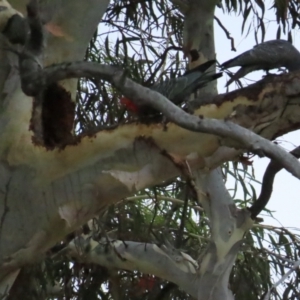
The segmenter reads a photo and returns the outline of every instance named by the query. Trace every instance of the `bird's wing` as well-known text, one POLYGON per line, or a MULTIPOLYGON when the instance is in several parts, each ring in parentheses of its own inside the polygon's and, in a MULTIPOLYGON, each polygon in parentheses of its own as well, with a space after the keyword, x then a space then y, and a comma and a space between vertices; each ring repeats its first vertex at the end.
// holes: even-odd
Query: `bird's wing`
POLYGON ((243 53, 240 55, 222 64, 221 66, 223 69, 237 66, 241 66, 238 72, 227 82, 226 86, 230 85, 234 81, 240 78, 253 71, 258 70, 268 70, 281 67, 285 67, 291 71, 300 69, 300 53, 292 44, 287 41, 281 40, 271 40, 257 45, 252 49, 243 53))
POLYGON ((300 54, 296 48, 290 43, 286 41, 282 40, 272 40, 257 45, 252 49, 243 53, 240 55, 226 62, 221 65, 222 68, 229 68, 237 66, 248 66, 255 65, 260 66, 260 69, 270 69, 279 67, 284 66, 290 61, 298 57, 300 60, 300 54))
POLYGON ((172 98, 183 91, 184 90, 188 84, 189 81, 187 77, 182 76, 182 77, 173 78, 169 79, 159 82, 156 83, 150 88, 158 92, 166 97, 172 101, 172 98))

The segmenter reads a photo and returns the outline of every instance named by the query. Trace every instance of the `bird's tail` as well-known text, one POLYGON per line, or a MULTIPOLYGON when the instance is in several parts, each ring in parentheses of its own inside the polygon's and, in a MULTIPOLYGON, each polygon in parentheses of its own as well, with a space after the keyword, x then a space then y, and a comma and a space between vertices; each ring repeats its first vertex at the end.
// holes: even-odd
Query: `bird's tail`
POLYGON ((236 66, 235 61, 236 61, 236 57, 234 58, 229 60, 220 65, 220 66, 222 70, 236 66))
POLYGON ((184 84, 184 88, 179 88, 177 94, 172 98, 172 102, 177 105, 181 103, 186 100, 189 96, 205 86, 210 82, 222 76, 222 73, 213 73, 213 71, 207 71, 215 62, 215 60, 210 60, 203 64, 186 72, 183 76, 178 78, 178 82, 180 81, 182 87, 184 84))
POLYGON ((215 80, 221 77, 224 74, 221 72, 213 74, 210 71, 209 73, 203 74, 203 75, 198 78, 200 79, 198 79, 194 89, 195 90, 199 89, 205 86, 210 82, 215 80))
POLYGON ((198 89, 204 86, 209 82, 213 81, 222 76, 222 72, 218 73, 213 73, 213 71, 206 71, 214 64, 215 64, 216 60, 210 60, 198 66, 197 67, 187 71, 183 76, 191 78, 189 79, 192 88, 191 92, 193 92, 198 89))
POLYGON ((241 66, 242 66, 243 62, 243 61, 251 59, 251 51, 247 51, 243 53, 227 61, 226 61, 220 65, 221 70, 222 70, 234 67, 241 66))

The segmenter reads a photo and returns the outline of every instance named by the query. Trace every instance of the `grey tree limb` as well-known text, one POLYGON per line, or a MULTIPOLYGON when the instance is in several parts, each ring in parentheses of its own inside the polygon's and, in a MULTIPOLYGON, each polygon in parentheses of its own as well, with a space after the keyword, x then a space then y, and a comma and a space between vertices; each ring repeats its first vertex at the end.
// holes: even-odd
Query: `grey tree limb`
POLYGON ((221 170, 222 169, 218 168, 207 173, 197 171, 193 173, 196 191, 198 195, 198 200, 202 205, 209 218, 211 226, 211 240, 207 248, 201 255, 199 261, 200 266, 197 272, 199 277, 198 286, 198 300, 215 299, 213 300, 230 299, 234 299, 232 292, 228 288, 229 276, 237 254, 243 239, 244 234, 252 227, 253 223, 250 214, 247 210, 241 210, 237 209, 225 186, 221 170))
POLYGON ((142 86, 127 78, 125 72, 121 70, 116 66, 111 66, 88 62, 76 62, 72 63, 66 63, 50 66, 36 72, 30 72, 23 75, 23 86, 30 95, 36 95, 47 86, 53 83, 64 79, 85 77, 103 79, 109 81, 115 86, 128 98, 140 105, 151 106, 164 114, 169 120, 186 129, 193 131, 214 134, 232 140, 236 143, 234 147, 245 149, 261 156, 266 155, 266 156, 279 162, 288 171, 296 177, 300 179, 300 165, 297 159, 275 144, 240 126, 229 121, 224 121, 191 115, 187 113, 172 103, 165 97, 159 93, 148 88, 142 86))
POLYGON ((62 249, 61 253, 67 253, 69 257, 73 257, 84 263, 95 263, 110 269, 123 269, 133 271, 137 270, 147 274, 152 274, 161 278, 175 283, 188 293, 195 297, 197 296, 197 275, 196 277, 197 262, 188 255, 175 249, 171 249, 164 245, 160 247, 154 244, 142 243, 134 242, 130 241, 112 240, 101 239, 100 241, 95 241, 88 237, 81 237, 76 239, 69 244, 66 249, 62 249))

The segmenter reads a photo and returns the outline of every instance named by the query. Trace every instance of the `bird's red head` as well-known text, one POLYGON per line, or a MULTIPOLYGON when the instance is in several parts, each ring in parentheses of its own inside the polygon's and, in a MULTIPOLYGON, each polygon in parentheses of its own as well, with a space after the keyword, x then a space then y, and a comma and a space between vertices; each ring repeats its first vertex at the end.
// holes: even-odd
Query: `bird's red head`
POLYGON ((136 114, 140 113, 139 112, 139 109, 137 105, 132 102, 132 101, 125 97, 121 97, 123 98, 120 98, 120 103, 125 106, 127 110, 136 114))

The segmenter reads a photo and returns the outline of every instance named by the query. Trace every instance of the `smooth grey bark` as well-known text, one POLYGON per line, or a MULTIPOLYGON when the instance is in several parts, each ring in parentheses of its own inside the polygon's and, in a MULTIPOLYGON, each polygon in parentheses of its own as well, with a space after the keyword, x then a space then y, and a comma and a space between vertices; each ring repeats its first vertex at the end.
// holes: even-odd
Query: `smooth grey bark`
POLYGON ((206 250, 200 257, 198 275, 198 300, 218 300, 224 299, 229 300, 234 299, 232 292, 228 288, 229 280, 229 276, 238 251, 243 239, 244 234, 252 227, 253 221, 250 217, 250 212, 246 210, 241 210, 237 209, 224 184, 222 173, 220 167, 206 174, 198 171, 195 175, 195 184, 198 194, 198 198, 203 206, 210 220, 211 230, 211 240, 206 250))
POLYGON ((94 263, 105 267, 110 270, 121 269, 132 271, 138 270, 143 273, 150 274, 177 284, 183 290, 197 298, 197 285, 196 270, 198 266, 196 261, 188 255, 173 248, 168 248, 164 245, 158 246, 154 244, 133 242, 129 241, 112 240, 109 242, 104 238, 99 241, 95 241, 88 237, 82 236, 71 242, 66 249, 62 250, 61 253, 65 253, 69 256, 83 263, 94 263))
MULTIPOLYGON (((200 55, 199 59, 195 62, 190 62, 191 67, 212 59, 216 59, 214 36, 214 14, 216 6, 220 1, 216 0, 207 1, 205 0, 192 0, 188 1, 182 0, 172 0, 173 3, 178 6, 179 10, 183 13, 185 17, 184 21, 183 40, 183 46, 185 55, 188 56, 190 50, 197 50, 200 55)), ((217 94, 217 87, 216 82, 210 82, 208 86, 201 89, 201 95, 204 97, 217 94)))

